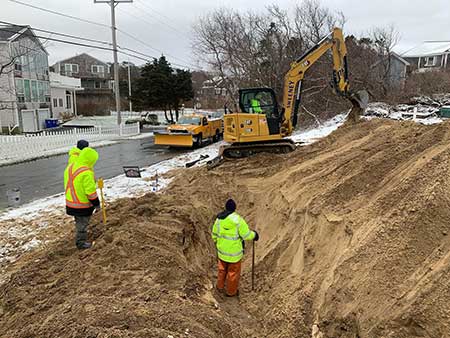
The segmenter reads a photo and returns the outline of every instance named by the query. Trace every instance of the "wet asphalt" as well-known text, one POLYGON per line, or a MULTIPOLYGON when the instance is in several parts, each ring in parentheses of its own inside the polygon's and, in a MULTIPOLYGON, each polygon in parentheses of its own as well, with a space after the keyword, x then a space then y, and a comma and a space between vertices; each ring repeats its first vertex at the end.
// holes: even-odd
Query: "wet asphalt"
MULTIPOLYGON (((41 198, 50 196, 64 191, 63 182, 63 175, 67 162, 68 156, 65 154, 46 158, 38 159, 33 161, 15 164, 8 166, 0 167, 0 211, 8 207, 7 191, 11 189, 20 189, 21 204, 27 203, 41 198)), ((136 166, 145 167, 187 152, 184 150, 176 150, 165 147, 157 146, 153 145, 153 138, 150 134, 148 138, 136 140, 127 140, 113 145, 96 148, 99 153, 99 159, 95 167, 96 177, 110 178, 123 173, 123 166, 136 166)))

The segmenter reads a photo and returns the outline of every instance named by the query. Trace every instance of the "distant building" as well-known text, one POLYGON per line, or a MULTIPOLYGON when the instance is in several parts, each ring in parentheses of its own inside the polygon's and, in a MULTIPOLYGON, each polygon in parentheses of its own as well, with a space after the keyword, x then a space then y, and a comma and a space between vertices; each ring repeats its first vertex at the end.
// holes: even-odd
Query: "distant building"
POLYGON ((60 118, 64 115, 77 115, 77 109, 76 105, 77 101, 77 92, 83 91, 80 79, 64 76, 56 73, 50 72, 50 81, 52 110, 52 114, 54 118, 60 118))
POLYGON ((79 114, 87 115, 102 114, 108 113, 113 106, 113 86, 111 70, 108 64, 93 57, 85 53, 57 62, 52 68, 54 72, 61 75, 80 79, 81 87, 85 89, 77 96, 77 109, 79 114))
POLYGON ((0 34, 0 65, 4 67, 0 75, 0 131, 7 132, 12 130, 33 131, 42 129, 46 118, 50 117, 50 93, 48 59, 48 53, 40 41, 29 26, 13 26, 7 25, 1 27, 0 34))
POLYGON ((380 60, 374 64, 373 68, 375 69, 380 77, 384 79, 386 85, 393 88, 400 88, 404 86, 407 76, 410 70, 410 63, 396 53, 390 52, 389 57, 385 56, 380 56, 380 60))
POLYGON ((205 80, 196 94, 196 104, 197 108, 210 108, 212 109, 223 108, 228 100, 228 95, 226 87, 226 80, 219 76, 213 78, 205 80))
POLYGON ((449 58, 450 50, 450 41, 426 41, 421 44, 408 51, 401 56, 411 64, 412 71, 422 72, 426 71, 435 70, 450 69, 450 62, 449 58))

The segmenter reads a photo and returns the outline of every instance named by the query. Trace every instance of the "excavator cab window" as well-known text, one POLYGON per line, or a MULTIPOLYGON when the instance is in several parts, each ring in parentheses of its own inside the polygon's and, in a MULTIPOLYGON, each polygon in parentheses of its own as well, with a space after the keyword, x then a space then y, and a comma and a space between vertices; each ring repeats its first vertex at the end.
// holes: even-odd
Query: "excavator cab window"
POLYGON ((270 135, 279 134, 280 130, 281 118, 278 109, 278 105, 274 91, 270 88, 252 88, 250 89, 245 89, 239 90, 239 94, 240 98, 239 102, 240 108, 243 113, 256 114, 264 114, 266 117, 270 135))
POLYGON ((239 102, 242 113, 259 114, 265 114, 269 118, 279 118, 278 109, 276 98, 275 94, 272 89, 268 88, 253 88, 251 89, 246 89, 240 90, 240 102, 239 102))

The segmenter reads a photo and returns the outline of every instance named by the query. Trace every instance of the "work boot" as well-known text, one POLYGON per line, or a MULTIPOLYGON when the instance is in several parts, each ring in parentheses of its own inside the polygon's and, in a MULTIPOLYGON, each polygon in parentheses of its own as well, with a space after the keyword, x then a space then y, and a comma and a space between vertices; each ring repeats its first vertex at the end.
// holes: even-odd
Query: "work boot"
POLYGON ((237 290, 236 294, 232 295, 226 294, 226 297, 238 297, 239 295, 239 290, 237 290))
POLYGON ((92 247, 92 244, 88 242, 82 242, 84 243, 77 244, 77 248, 80 250, 88 249, 92 247))

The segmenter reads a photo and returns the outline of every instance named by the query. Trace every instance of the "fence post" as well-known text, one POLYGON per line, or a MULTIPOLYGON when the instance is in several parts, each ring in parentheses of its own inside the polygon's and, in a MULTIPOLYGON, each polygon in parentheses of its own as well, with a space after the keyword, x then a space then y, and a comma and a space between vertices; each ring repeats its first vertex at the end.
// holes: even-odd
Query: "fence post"
POLYGON ((119 126, 119 136, 122 136, 123 130, 123 126, 122 122, 119 126))

